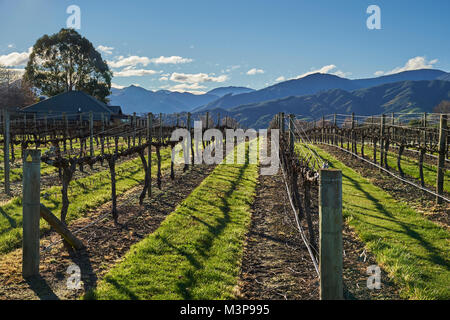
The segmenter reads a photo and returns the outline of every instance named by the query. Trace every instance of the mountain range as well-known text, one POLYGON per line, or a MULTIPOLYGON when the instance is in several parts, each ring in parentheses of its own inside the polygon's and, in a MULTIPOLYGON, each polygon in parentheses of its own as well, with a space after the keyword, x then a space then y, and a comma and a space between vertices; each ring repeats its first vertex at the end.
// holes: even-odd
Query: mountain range
POLYGON ((230 108, 228 110, 217 108, 209 111, 214 118, 218 114, 229 116, 239 120, 241 126, 256 128, 265 128, 276 113, 281 112, 296 114, 299 119, 316 119, 321 116, 335 113, 348 114, 352 112, 362 115, 378 114, 396 112, 432 112, 434 107, 444 100, 450 100, 450 81, 438 80, 430 81, 405 81, 390 83, 368 88, 355 90, 350 92, 340 89, 333 89, 311 95, 297 96, 292 96, 284 98, 230 108))
POLYGON ((402 81, 434 80, 449 74, 439 70, 425 69, 420 70, 408 71, 386 76, 374 78, 352 80, 329 74, 325 74, 315 73, 302 78, 285 81, 253 92, 229 96, 225 96, 209 103, 207 105, 197 109, 197 111, 219 108, 226 109, 246 104, 255 103, 270 100, 278 99, 291 96, 300 96, 314 94, 323 91, 334 89, 340 89, 350 91, 390 83, 402 81))
POLYGON ((111 93, 109 97, 110 105, 116 105, 121 106, 124 113, 129 114, 134 112, 139 113, 145 113, 149 112, 158 113, 175 113, 185 111, 190 111, 196 108, 218 99, 226 95, 230 96, 234 94, 240 94, 255 91, 253 89, 242 87, 222 87, 214 89, 204 94, 198 95, 186 92, 180 92, 164 90, 154 91, 148 90, 138 86, 132 85, 122 89, 112 88, 111 93))
POLYGON ((412 111, 431 112, 433 108, 443 100, 450 100, 450 74, 443 71, 430 69, 407 71, 375 78, 350 80, 333 75, 316 73, 302 78, 289 80, 258 90, 241 87, 216 88, 204 94, 197 95, 163 90, 153 92, 140 87, 132 86, 122 89, 114 89, 110 97, 110 105, 121 105, 124 113, 138 112, 168 113, 188 111, 198 114, 209 111, 215 114, 228 115, 237 119, 242 125, 257 128, 266 127, 273 115, 279 112, 283 112, 299 114, 306 118, 315 118, 324 114, 335 113, 379 114, 385 112, 408 112, 412 111))

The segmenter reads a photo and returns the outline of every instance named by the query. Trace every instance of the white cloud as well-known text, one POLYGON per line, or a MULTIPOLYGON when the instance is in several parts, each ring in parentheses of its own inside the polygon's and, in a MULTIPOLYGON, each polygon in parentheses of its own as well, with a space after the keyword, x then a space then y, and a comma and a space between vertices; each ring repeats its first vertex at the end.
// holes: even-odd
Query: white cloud
POLYGON ((224 70, 222 70, 222 73, 229 73, 240 68, 242 66, 238 65, 233 65, 229 67, 228 67, 224 70))
POLYGON ((252 68, 254 69, 249 69, 251 70, 247 71, 247 75, 251 75, 264 74, 264 70, 262 69, 252 68))
POLYGON ((6 47, 11 48, 15 48, 15 44, 8 44, 8 46, 6 47))
POLYGON ((216 77, 203 73, 192 74, 188 74, 173 72, 169 80, 176 82, 187 83, 195 84, 193 83, 215 82, 224 82, 228 80, 228 76, 227 75, 223 75, 216 77))
POLYGON ((9 54, 5 55, 0 55, 0 65, 2 65, 7 67, 11 67, 24 66, 27 64, 29 57, 32 51, 32 47, 30 47, 27 52, 13 52, 9 54))
POLYGON ((404 66, 400 67, 397 67, 392 70, 387 72, 381 71, 374 72, 376 76, 386 75, 390 75, 406 71, 409 71, 423 69, 429 69, 433 68, 433 65, 437 63, 439 59, 434 59, 428 62, 426 58, 421 56, 417 56, 417 57, 412 58, 407 61, 404 66))
POLYGON ((170 79, 166 76, 162 76, 162 78, 161 76, 159 80, 162 81, 167 81, 170 79))
POLYGON ((112 73, 114 73, 114 77, 125 77, 140 76, 153 75, 161 72, 153 70, 147 69, 139 69, 125 68, 125 69, 121 71, 116 71, 112 73))
POLYGON ((111 83, 111 86, 112 88, 121 89, 125 88, 125 86, 119 85, 115 83, 111 83))
POLYGON ((150 63, 150 59, 148 57, 132 56, 127 57, 119 56, 117 60, 115 61, 107 61, 108 64, 113 68, 120 68, 128 66, 132 66, 134 67, 140 64, 144 66, 146 66, 150 63))
POLYGON ((287 80, 298 79, 314 74, 318 73, 325 74, 331 74, 339 77, 346 78, 353 74, 350 72, 346 72, 337 69, 336 65, 332 64, 328 65, 326 65, 318 69, 315 69, 292 78, 287 78, 283 76, 278 77, 275 81, 278 82, 286 81, 287 80))
POLYGON ((337 68, 335 65, 331 64, 332 65, 327 65, 322 67, 322 68, 315 70, 310 71, 296 77, 296 79, 302 78, 312 74, 319 73, 327 74, 328 73, 333 70, 337 68))
POLYGON ((298 79, 314 74, 318 73, 325 74, 330 74, 335 75, 339 77, 345 78, 353 74, 350 72, 345 72, 341 70, 338 70, 336 65, 332 64, 329 65, 326 65, 318 69, 312 70, 296 77, 293 79, 298 79))
POLYGON ((201 89, 205 89, 206 87, 197 83, 188 84, 186 83, 183 83, 179 84, 169 87, 169 90, 173 91, 182 92, 188 92, 196 94, 203 94, 206 92, 201 89))
POLYGON ((332 73, 332 74, 340 77, 345 78, 349 77, 349 76, 353 74, 350 72, 344 72, 340 70, 337 71, 332 73))
POLYGON ((132 66, 136 67, 137 65, 141 65, 146 66, 151 63, 156 64, 175 64, 188 63, 193 61, 192 59, 180 57, 181 56, 175 56, 167 57, 161 56, 157 58, 150 58, 143 56, 131 56, 127 57, 119 56, 115 60, 111 61, 107 61, 109 65, 113 68, 120 68, 128 66, 132 66))
POLYGON ((100 45, 96 48, 103 53, 108 54, 112 54, 112 50, 114 50, 114 47, 111 47, 100 45))
POLYGON ((171 56, 169 57, 161 56, 158 58, 154 58, 150 59, 151 62, 155 64, 176 64, 189 63, 193 61, 193 59, 180 57, 181 56, 171 56))

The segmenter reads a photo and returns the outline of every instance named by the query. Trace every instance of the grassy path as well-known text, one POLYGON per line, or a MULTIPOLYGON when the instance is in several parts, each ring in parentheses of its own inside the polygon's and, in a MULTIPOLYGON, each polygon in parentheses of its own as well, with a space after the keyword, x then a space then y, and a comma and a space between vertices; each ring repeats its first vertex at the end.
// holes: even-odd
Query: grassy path
MULTIPOLYGON (((69 198, 70 204, 66 220, 68 223, 84 215, 93 209, 111 200, 111 188, 109 170, 105 170, 70 182, 69 198)), ((22 197, 15 197, 7 204, 0 207, 0 255, 9 252, 21 245, 22 237, 22 197)), ((133 187, 143 182, 145 175, 142 166, 140 158, 122 162, 116 166, 116 191, 117 197, 133 187)), ((54 213, 58 216, 62 206, 61 191, 61 186, 55 186, 41 191, 41 202, 47 206, 54 213)), ((170 153, 170 148, 161 150, 161 155, 162 161, 161 166, 162 170, 169 168, 171 160, 170 153)), ((152 154, 152 176, 156 177, 156 169, 157 165, 156 154, 152 154)), ((41 227, 41 233, 49 229, 49 227, 45 220, 41 219, 40 223, 41 227)))
POLYGON ((257 164, 221 164, 166 219, 155 232, 139 243, 132 247, 122 262, 114 267, 99 284, 97 289, 85 297, 92 299, 225 299, 234 297, 233 291, 237 283, 242 256, 245 237, 251 219, 250 206, 255 195, 258 173, 257 164))
POLYGON ((329 161, 331 167, 342 170, 343 178, 343 214, 347 222, 356 232, 362 241, 366 243, 367 247, 375 256, 377 260, 399 285, 402 289, 400 293, 403 297, 413 299, 450 299, 450 256, 449 252, 450 236, 449 232, 430 221, 404 203, 397 201, 384 191, 373 185, 366 179, 353 170, 347 167, 331 155, 317 147, 311 146, 321 156, 329 161))

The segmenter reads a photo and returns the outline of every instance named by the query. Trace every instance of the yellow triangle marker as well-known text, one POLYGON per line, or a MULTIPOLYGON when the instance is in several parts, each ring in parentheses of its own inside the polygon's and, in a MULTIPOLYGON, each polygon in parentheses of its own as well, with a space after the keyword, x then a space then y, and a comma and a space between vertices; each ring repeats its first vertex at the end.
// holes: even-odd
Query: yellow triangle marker
POLYGON ((33 160, 31 156, 31 155, 30 153, 26 159, 27 162, 32 162, 33 160))

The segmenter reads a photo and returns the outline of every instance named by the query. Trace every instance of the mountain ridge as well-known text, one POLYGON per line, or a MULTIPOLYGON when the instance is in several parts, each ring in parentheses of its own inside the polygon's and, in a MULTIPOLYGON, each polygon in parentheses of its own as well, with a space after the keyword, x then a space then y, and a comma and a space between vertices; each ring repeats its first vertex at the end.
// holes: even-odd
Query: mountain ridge
MULTIPOLYGON (((112 88, 112 94, 108 97, 111 105, 120 105, 124 113, 142 113, 151 112, 155 113, 202 112, 218 109, 233 111, 235 107, 281 99, 293 96, 307 96, 336 89, 340 89, 349 92, 356 90, 374 87, 376 86, 404 81, 431 81, 435 80, 450 81, 450 74, 440 70, 430 69, 423 69, 419 70, 406 71, 395 74, 372 78, 362 79, 348 79, 329 74, 316 73, 297 79, 293 79, 281 82, 259 90, 242 87, 231 86, 227 87, 219 87, 211 90, 204 94, 194 94, 186 92, 179 92, 166 90, 152 91, 134 85, 121 89, 112 88)), ((340 98, 344 97, 341 93, 340 98)))
POLYGON ((205 106, 196 109, 195 111, 205 111, 209 109, 220 108, 226 109, 241 105, 271 100, 291 96, 298 96, 314 94, 321 91, 326 91, 332 89, 342 89, 348 91, 365 88, 387 83, 393 83, 401 81, 407 81, 434 80, 440 77, 445 77, 449 75, 445 71, 430 69, 422 69, 418 70, 406 71, 394 74, 374 78, 360 79, 353 80, 339 77, 335 75, 328 74, 316 73, 297 79, 293 79, 278 83, 273 85, 253 92, 230 96, 225 96, 209 103, 205 106))
POLYGON ((250 92, 254 90, 246 87, 222 87, 216 88, 204 94, 194 94, 187 92, 181 92, 165 90, 152 91, 135 85, 131 85, 122 89, 112 88, 111 93, 108 97, 110 100, 110 105, 121 105, 123 113, 145 113, 149 112, 158 113, 172 113, 186 111, 190 111, 196 108, 218 99, 223 95, 246 92, 250 92))
POLYGON ((292 113, 304 118, 313 119, 326 114, 339 113, 353 113, 365 115, 395 112, 432 112, 434 107, 444 100, 450 100, 450 81, 438 80, 424 81, 403 81, 384 84, 372 87, 348 91, 341 89, 333 89, 316 93, 312 95, 293 96, 234 107, 229 109, 217 108, 210 110, 213 116, 219 113, 224 116, 230 116, 239 120, 240 124, 246 127, 259 128, 267 127, 274 115, 279 112, 292 113))

